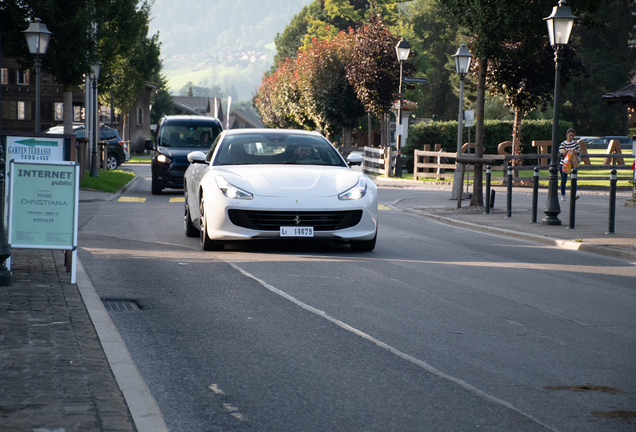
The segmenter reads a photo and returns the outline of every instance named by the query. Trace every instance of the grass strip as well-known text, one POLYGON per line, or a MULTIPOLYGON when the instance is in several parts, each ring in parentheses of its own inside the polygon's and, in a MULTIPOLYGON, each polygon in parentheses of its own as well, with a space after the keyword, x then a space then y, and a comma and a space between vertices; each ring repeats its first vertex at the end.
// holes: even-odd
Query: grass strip
POLYGON ((86 189, 90 189, 112 193, 117 192, 130 182, 135 177, 135 173, 118 170, 99 170, 99 177, 90 177, 89 172, 86 170, 84 179, 80 180, 80 188, 86 189))

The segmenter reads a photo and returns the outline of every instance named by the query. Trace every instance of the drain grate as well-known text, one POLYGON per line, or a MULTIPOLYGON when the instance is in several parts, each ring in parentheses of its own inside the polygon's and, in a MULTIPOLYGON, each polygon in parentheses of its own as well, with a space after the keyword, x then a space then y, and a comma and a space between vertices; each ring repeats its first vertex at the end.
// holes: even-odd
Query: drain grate
POLYGON ((124 312, 139 311, 140 309, 139 305, 135 301, 127 300, 102 300, 103 303, 106 310, 110 312, 124 312))

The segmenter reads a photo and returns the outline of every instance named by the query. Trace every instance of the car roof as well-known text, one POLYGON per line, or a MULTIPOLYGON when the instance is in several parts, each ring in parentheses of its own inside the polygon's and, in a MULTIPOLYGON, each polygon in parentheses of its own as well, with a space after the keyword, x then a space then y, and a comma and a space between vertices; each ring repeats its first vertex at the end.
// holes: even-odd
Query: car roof
POLYGON ((202 116, 190 115, 169 115, 165 116, 161 119, 161 123, 165 122, 172 123, 172 122, 179 123, 208 123, 221 125, 221 122, 215 117, 202 116))
POLYGON ((259 134, 288 134, 313 136, 317 136, 324 137, 317 132, 313 131, 308 131, 300 129, 285 129, 263 128, 243 128, 241 129, 233 129, 225 131, 227 136, 228 135, 259 134))

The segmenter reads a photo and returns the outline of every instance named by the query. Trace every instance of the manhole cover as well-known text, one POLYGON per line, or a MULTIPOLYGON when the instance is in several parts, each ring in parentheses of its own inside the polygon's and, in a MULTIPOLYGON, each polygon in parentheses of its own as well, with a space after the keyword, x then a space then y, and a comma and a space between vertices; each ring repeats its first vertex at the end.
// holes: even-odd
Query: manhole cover
POLYGON ((135 301, 127 300, 102 300, 106 310, 110 312, 110 311, 117 312, 125 312, 138 311, 141 309, 135 301))

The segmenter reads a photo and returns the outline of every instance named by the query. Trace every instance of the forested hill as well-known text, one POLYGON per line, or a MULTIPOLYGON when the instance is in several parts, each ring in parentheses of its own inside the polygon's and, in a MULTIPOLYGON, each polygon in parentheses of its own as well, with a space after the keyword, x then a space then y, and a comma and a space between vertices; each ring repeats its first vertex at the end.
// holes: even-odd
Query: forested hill
POLYGON ((274 53, 272 44, 277 33, 282 33, 288 23, 310 0, 219 0, 215 1, 203 0, 155 0, 152 10, 151 35, 159 31, 164 70, 173 90, 188 81, 198 85, 211 86, 228 82, 233 72, 228 73, 226 68, 250 69, 248 78, 244 69, 236 78, 240 81, 249 81, 250 91, 257 77, 259 81, 263 72, 270 68, 274 53))

